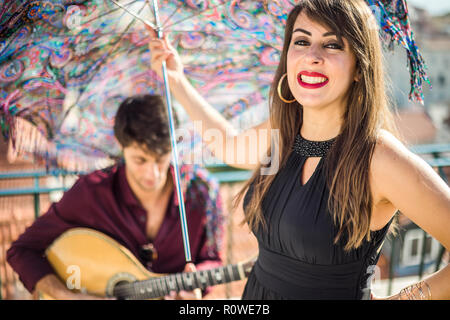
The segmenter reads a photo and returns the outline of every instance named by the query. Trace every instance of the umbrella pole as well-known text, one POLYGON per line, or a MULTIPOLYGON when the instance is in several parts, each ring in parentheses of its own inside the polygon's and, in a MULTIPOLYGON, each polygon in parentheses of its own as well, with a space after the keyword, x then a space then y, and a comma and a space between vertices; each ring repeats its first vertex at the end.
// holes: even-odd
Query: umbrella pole
MULTIPOLYGON (((177 150, 176 139, 173 121, 171 98, 170 89, 167 72, 166 62, 163 60, 162 66, 163 76, 167 106, 169 118, 169 122, 171 139, 172 151, 172 155, 173 159, 177 193, 179 202, 179 209, 181 226, 185 257, 187 263, 192 262, 188 230, 186 215, 185 210, 183 194, 181 186, 180 179, 178 161, 178 154, 177 150)), ((156 23, 156 30, 158 38, 162 38, 163 34, 159 17, 158 5, 157 0, 153 0, 153 9, 155 17, 156 23)))

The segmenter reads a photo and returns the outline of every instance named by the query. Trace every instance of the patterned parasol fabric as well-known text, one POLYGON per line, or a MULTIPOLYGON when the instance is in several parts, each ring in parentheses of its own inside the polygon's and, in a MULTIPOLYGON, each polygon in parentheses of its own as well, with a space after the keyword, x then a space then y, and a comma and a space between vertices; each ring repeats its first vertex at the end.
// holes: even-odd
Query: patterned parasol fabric
POLYGON ((415 100, 424 104, 423 85, 426 81, 431 87, 431 83, 426 73, 426 64, 415 42, 413 31, 411 27, 408 12, 408 8, 406 0, 365 0, 376 14, 377 20, 382 30, 381 37, 391 50, 395 42, 400 45, 407 51, 408 64, 407 66, 410 72, 411 80, 411 89, 409 95, 409 100, 415 100))
MULTIPOLYGON (((4 0, 0 8, 0 122, 3 136, 13 142, 17 154, 43 161, 50 167, 55 166, 73 171, 84 172, 106 166, 120 156, 118 146, 113 136, 112 125, 117 106, 128 96, 141 93, 163 94, 162 82, 150 68, 147 32, 143 24, 109 0, 4 0)), ((278 63, 287 15, 297 1, 286 0, 196 0, 160 0, 160 16, 164 28, 183 60, 188 78, 206 99, 226 117, 241 126, 248 125, 240 120, 254 107, 265 106, 272 77, 278 63)), ((424 62, 416 46, 408 18, 406 2, 401 0, 365 0, 378 15, 382 38, 391 43, 397 43, 406 49, 411 75, 411 98, 423 102, 422 84, 429 81, 426 75, 424 62)), ((182 160, 192 159, 192 154, 206 152, 181 107, 176 107, 183 127, 188 134, 178 148, 182 160)), ((153 12, 148 0, 121 0, 120 3, 140 16, 153 21, 153 12)), ((258 111, 251 115, 267 116, 258 111)))

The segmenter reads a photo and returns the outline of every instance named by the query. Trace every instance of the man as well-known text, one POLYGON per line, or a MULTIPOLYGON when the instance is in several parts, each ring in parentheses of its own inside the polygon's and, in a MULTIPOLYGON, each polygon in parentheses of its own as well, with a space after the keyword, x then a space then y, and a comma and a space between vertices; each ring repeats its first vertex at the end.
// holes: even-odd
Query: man
MULTIPOLYGON (((193 264, 186 264, 185 260, 179 214, 178 199, 175 188, 173 167, 170 163, 171 155, 170 135, 166 107, 160 96, 142 95, 126 99, 120 106, 115 117, 114 133, 123 151, 123 162, 104 170, 99 170, 82 177, 67 191, 59 202, 52 204, 47 213, 38 218, 11 246, 7 253, 7 261, 17 273, 27 290, 32 292, 36 289, 59 299, 96 299, 91 295, 71 292, 57 277, 44 255, 45 249, 61 234, 70 228, 83 227, 95 229, 112 237, 127 248, 146 266, 154 273, 171 273, 213 268, 221 264, 219 253, 219 245, 221 238, 221 201, 216 183, 208 178, 206 170, 194 166, 182 165, 179 171, 188 170, 189 182, 185 184, 184 196, 193 264)), ((165 298, 186 299, 200 298, 198 292, 181 292, 165 298)))

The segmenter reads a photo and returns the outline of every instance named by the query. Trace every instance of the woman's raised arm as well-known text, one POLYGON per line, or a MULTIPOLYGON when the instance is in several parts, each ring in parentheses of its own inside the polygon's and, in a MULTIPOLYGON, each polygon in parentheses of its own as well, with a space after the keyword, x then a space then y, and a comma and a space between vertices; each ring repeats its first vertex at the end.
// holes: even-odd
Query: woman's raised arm
POLYGON ((162 63, 166 60, 167 72, 171 91, 176 100, 181 104, 191 119, 194 123, 194 129, 201 135, 202 139, 216 157, 228 165, 239 168, 252 170, 257 168, 261 155, 266 153, 270 145, 271 130, 269 120, 262 123, 241 133, 238 132, 225 117, 208 103, 189 82, 184 73, 183 65, 177 52, 171 45, 167 38, 161 39, 157 39, 154 31, 148 28, 151 38, 149 45, 152 54, 151 63, 152 68, 162 79, 162 63))

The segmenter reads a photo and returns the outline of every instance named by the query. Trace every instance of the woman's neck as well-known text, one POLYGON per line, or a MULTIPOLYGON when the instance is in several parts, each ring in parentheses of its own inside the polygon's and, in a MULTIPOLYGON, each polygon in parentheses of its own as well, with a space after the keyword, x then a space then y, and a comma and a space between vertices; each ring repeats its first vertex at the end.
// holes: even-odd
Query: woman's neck
POLYGON ((314 141, 324 141, 329 140, 335 137, 340 134, 342 122, 343 122, 342 115, 339 108, 310 109, 303 107, 303 113, 302 126, 300 130, 301 135, 304 139, 314 141))

